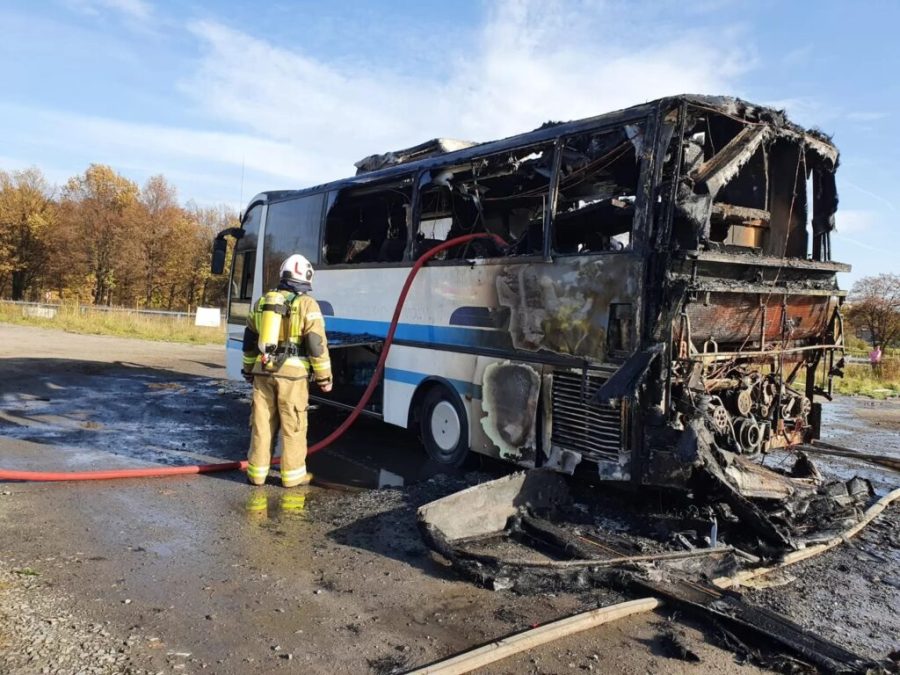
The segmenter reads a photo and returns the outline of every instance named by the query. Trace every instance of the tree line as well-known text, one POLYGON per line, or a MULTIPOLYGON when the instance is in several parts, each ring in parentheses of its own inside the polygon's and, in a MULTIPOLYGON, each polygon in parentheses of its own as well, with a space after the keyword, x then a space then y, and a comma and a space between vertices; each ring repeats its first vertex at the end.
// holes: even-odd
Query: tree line
POLYGON ((8 172, 0 171, 0 298, 19 300, 42 300, 174 310, 181 310, 200 305, 224 306, 227 290, 227 279, 210 275, 211 242, 218 230, 237 225, 238 215, 226 206, 202 207, 192 203, 180 205, 175 188, 163 175, 151 176, 142 187, 105 165, 92 164, 81 174, 70 178, 61 189, 51 185, 37 168, 8 172))
POLYGON ((847 317, 859 334, 861 328, 865 339, 875 346, 890 347, 900 344, 900 275, 891 272, 862 278, 853 286, 849 298, 850 302, 847 317))
MULTIPOLYGON (((70 178, 62 188, 53 187, 37 168, 0 173, 0 298, 19 300, 42 300, 176 310, 202 305, 225 306, 228 279, 210 275, 211 242, 217 231, 237 225, 238 215, 226 206, 202 207, 192 203, 180 205, 175 188, 161 175, 150 177, 142 187, 105 165, 92 164, 81 174, 70 178)), ((887 347, 900 341, 900 274, 883 274, 860 279, 851 291, 847 317, 855 327, 864 329, 870 341, 887 347)))

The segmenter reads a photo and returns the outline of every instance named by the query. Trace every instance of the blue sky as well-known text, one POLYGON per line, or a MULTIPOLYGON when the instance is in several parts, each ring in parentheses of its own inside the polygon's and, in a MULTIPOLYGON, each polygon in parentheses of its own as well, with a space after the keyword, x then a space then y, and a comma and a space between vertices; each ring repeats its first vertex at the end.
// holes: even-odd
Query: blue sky
POLYGON ((0 79, 0 170, 38 166, 58 185, 93 162, 107 163, 138 182, 162 172, 178 186, 181 199, 206 204, 226 202, 236 207, 259 190, 307 186, 353 173, 352 163, 361 157, 440 136, 486 140, 531 129, 549 119, 574 119, 674 93, 723 93, 784 107, 795 121, 830 133, 840 149, 838 233, 833 237, 833 258, 852 263, 855 271, 841 280, 844 288, 866 273, 898 272, 899 144, 895 129, 900 109, 900 50, 896 39, 900 2, 803 2, 706 0, 659 2, 520 0, 432 2, 164 2, 160 0, 49 0, 1 4, 0 79))

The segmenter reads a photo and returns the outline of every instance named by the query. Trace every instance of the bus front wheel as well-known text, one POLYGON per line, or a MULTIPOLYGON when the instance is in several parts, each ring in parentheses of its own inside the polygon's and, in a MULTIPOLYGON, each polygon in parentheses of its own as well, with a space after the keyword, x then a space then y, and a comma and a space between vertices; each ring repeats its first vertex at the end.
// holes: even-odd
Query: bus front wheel
POLYGON ((427 454, 435 461, 444 465, 457 467, 462 464, 468 454, 468 426, 466 412, 459 397, 442 386, 434 386, 425 396, 422 405, 420 417, 420 431, 427 454))

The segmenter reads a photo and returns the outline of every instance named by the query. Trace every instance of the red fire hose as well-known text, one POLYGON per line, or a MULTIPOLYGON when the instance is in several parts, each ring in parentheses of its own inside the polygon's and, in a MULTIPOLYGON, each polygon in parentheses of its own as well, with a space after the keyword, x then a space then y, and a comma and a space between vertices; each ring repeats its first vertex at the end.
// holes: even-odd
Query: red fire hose
MULTIPOLYGON (((313 453, 326 447, 342 436, 358 417, 376 389, 386 361, 406 298, 416 275, 428 260, 445 250, 481 238, 493 239, 501 246, 506 246, 506 242, 496 234, 478 233, 462 236, 446 241, 424 253, 415 263, 408 274, 398 300, 373 377, 363 395, 350 414, 336 429, 325 438, 309 448, 308 453, 313 453)), ((169 467, 156 467, 132 469, 100 470, 73 472, 44 472, 16 471, 0 469, 0 480, 37 481, 75 481, 162 477, 247 469, 247 460, 240 461, 169 467)), ((280 463, 280 458, 274 458, 273 465, 280 463)))

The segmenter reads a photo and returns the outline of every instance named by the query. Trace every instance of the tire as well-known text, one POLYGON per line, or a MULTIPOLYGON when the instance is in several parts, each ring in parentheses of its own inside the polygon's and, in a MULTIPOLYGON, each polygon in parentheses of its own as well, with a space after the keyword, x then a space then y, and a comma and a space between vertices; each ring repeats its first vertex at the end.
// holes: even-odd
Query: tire
POLYGON ((468 435, 468 425, 466 412, 458 396, 441 384, 429 390, 423 399, 420 415, 420 432, 426 452, 431 459, 441 465, 451 467, 461 467, 469 452, 468 435))

